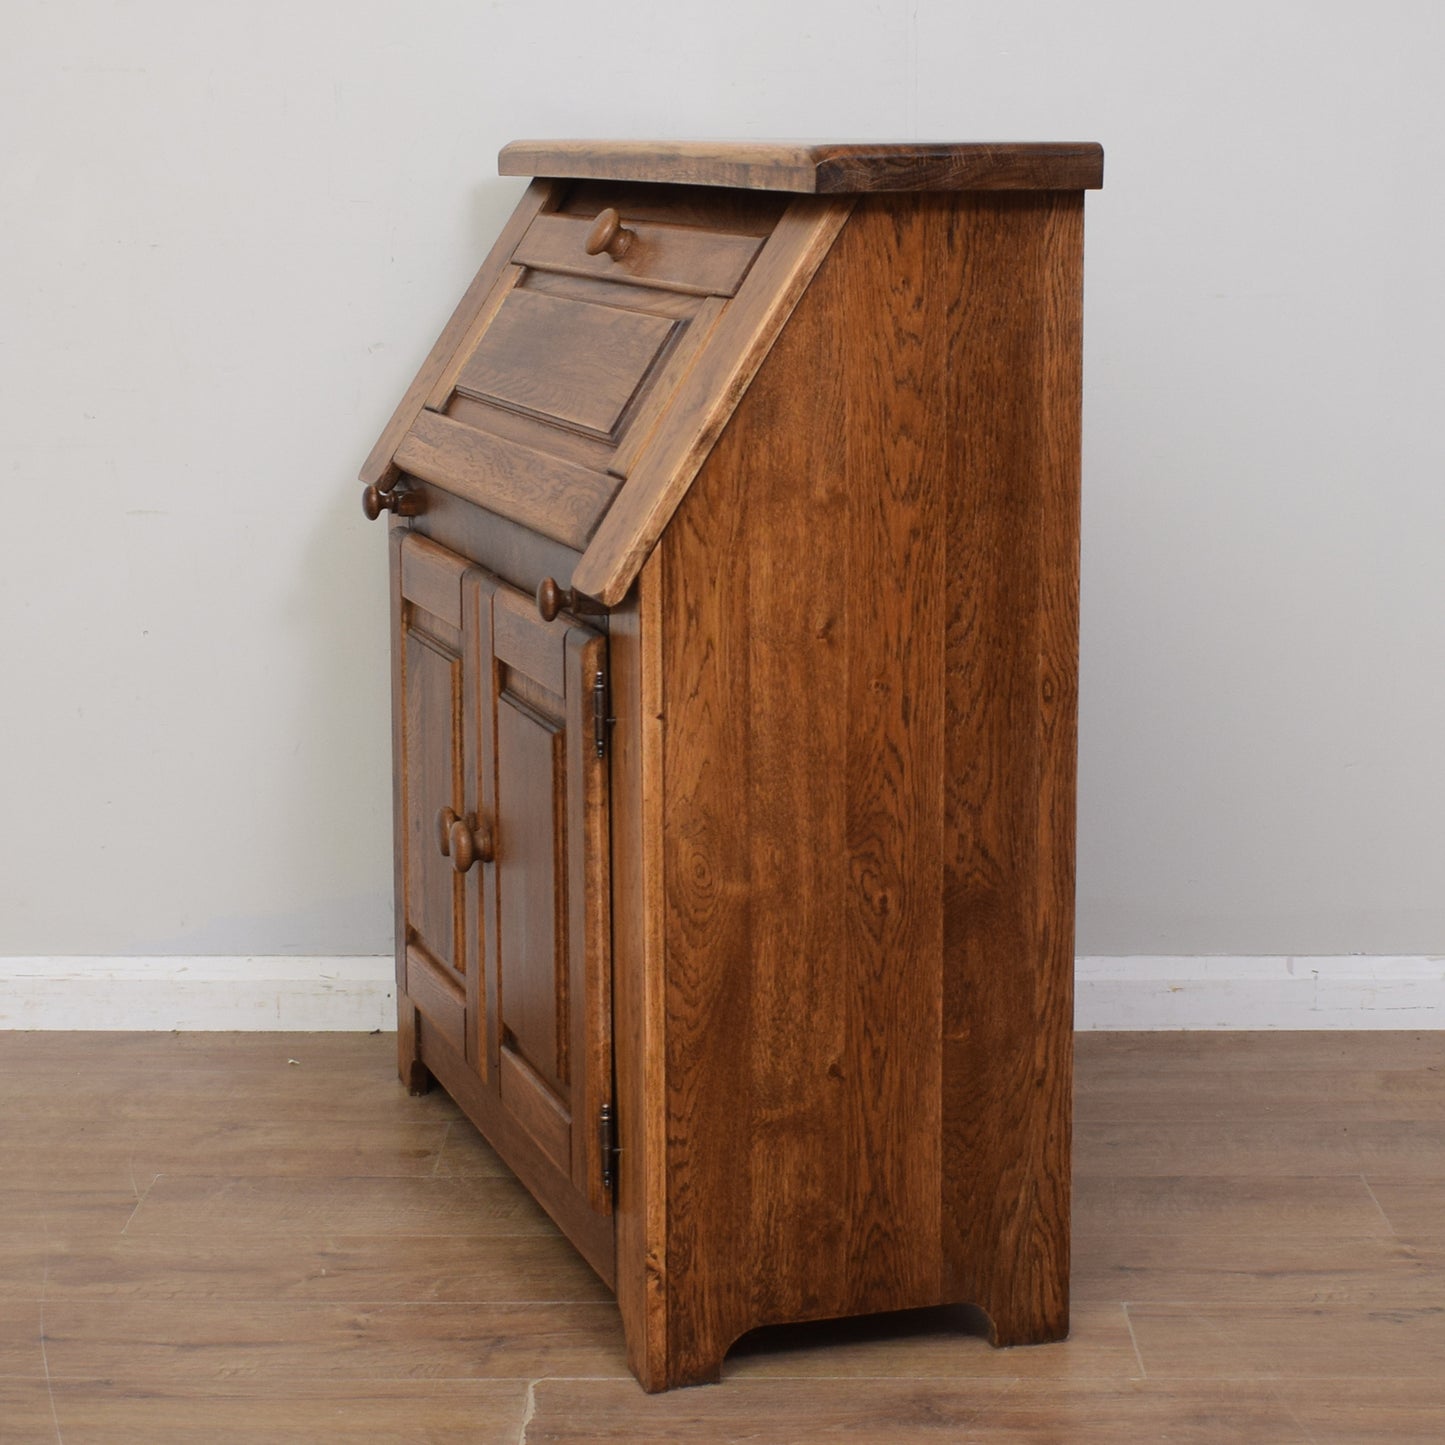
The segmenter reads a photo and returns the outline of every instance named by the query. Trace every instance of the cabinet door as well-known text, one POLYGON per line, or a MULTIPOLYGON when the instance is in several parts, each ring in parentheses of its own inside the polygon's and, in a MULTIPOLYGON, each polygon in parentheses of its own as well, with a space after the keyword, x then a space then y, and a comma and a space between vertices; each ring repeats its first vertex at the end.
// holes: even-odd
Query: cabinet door
POLYGON ((399 846, 398 906, 403 916, 404 950, 399 969, 406 994, 442 1036, 475 1066, 486 1067, 477 1043, 482 1028, 480 920, 467 886, 467 872, 475 869, 479 850, 477 837, 478 708, 474 687, 469 689, 467 654, 475 648, 463 631, 463 592, 473 570, 460 558, 420 536, 408 533, 398 542, 396 555, 401 599, 397 660, 399 672, 399 846))
POLYGON ((605 639, 600 634, 565 618, 543 623, 532 600, 499 582, 491 588, 490 696, 482 736, 481 811, 495 827, 495 861, 484 869, 488 1071, 504 1112, 561 1176, 555 1183, 577 1189, 595 1210, 611 1210, 598 1125, 602 1107, 612 1099, 607 773, 598 745, 598 707, 605 708, 605 639))

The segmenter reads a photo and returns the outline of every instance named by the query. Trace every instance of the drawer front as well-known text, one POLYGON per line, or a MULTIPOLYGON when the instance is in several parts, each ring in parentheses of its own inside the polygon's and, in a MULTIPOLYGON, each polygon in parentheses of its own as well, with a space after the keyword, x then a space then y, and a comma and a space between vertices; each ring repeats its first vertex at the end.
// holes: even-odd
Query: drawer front
POLYGON ((620 215, 620 226, 632 236, 624 253, 616 258, 605 250, 590 256, 585 246, 596 219, 554 213, 537 216, 513 254, 515 264, 615 281, 626 281, 698 295, 734 296, 762 244, 763 237, 725 234, 690 226, 647 222, 620 215))

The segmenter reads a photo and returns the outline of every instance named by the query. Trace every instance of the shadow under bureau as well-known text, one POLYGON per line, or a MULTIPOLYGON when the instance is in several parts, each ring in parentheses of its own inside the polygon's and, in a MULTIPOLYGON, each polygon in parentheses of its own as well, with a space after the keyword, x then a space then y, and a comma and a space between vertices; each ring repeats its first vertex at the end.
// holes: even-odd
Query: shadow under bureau
POLYGON ((440 1081, 617 1295, 632 1370, 648 1390, 715 1379, 729 1345, 754 1326, 950 1303, 982 1306, 999 1345, 1060 1339, 1068 1320, 1082 193, 1102 182, 1095 144, 742 145, 539 142, 506 147, 501 172, 535 177, 363 469, 367 515, 390 514, 394 680, 396 945, 401 1076, 414 1091, 440 1081))

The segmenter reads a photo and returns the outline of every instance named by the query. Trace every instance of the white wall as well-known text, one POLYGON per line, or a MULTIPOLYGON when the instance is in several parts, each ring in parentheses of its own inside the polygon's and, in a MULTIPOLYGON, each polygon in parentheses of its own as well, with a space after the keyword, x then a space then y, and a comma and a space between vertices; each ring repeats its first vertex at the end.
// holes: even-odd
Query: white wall
POLYGON ((1106 190, 1089 198, 1079 950, 1087 955, 1445 953, 1445 611, 1444 266, 1444 8, 1430 0, 1074 4, 925 0, 698 3, 379 3, 6 0, 0 15, 0 464, 6 476, 0 858, 0 954, 365 955, 389 948, 388 755, 383 534, 361 520, 355 471, 520 189, 494 176, 496 149, 513 136, 780 136, 1097 139, 1107 146, 1106 190))

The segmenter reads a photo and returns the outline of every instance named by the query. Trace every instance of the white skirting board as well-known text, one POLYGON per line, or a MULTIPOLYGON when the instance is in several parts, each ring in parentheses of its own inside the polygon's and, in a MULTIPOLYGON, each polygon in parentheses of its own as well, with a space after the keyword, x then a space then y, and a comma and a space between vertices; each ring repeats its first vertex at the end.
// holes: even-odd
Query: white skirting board
POLYGON ((1081 1030, 1164 1030, 1445 1029, 1445 956, 1081 957, 1076 960, 1076 1027, 1081 1030))
POLYGON ((391 956, 152 957, 0 957, 0 1029, 368 1031, 395 1028, 395 966, 391 956))
MULTIPOLYGON (((394 1029, 394 968, 390 956, 328 957, 166 957, 134 958, 0 957, 0 1029, 265 1030, 363 1030, 394 1029)), ((1076 1025, 1083 1030, 1346 1029, 1445 1029, 1445 957, 1274 957, 1080 957, 1076 969, 1076 1025)))

